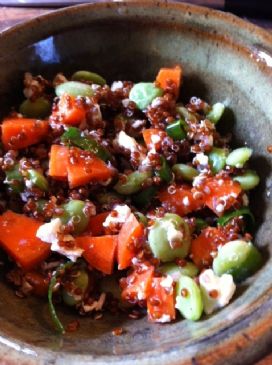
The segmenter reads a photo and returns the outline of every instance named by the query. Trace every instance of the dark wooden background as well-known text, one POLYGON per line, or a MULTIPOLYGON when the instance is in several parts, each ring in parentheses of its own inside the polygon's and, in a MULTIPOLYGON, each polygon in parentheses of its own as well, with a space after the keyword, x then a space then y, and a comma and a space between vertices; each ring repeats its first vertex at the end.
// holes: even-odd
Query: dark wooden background
MULTIPOLYGON (((6 7, 0 6, 0 31, 1 31, 24 21, 32 18, 36 16, 41 15, 54 10, 50 8, 24 8, 6 7)), ((258 18, 258 19, 243 17, 243 18, 248 20, 266 29, 272 33, 272 19, 266 19, 258 18)), ((272 365, 272 354, 257 363, 256 365, 272 365)), ((214 0, 206 0, 206 5, 214 5, 216 1, 214 0)), ((191 1, 194 3, 199 3, 203 4, 205 1, 191 1)), ((217 2, 220 3, 220 1, 217 2)))

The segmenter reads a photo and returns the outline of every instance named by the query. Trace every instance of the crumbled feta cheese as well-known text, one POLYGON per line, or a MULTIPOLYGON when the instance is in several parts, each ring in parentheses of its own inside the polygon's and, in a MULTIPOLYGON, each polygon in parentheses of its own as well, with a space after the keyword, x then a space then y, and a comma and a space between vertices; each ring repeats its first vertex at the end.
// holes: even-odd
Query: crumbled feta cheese
POLYGON ((154 108, 155 108, 161 105, 163 101, 163 98, 161 97, 157 97, 154 99, 153 100, 151 104, 151 107, 154 108))
POLYGON ((33 186, 33 182, 32 181, 27 179, 26 181, 25 179, 25 184, 28 189, 31 189, 33 186))
POLYGON ((171 321, 171 319, 170 315, 163 314, 161 317, 156 319, 155 322, 160 323, 166 323, 171 321))
POLYGON ((100 87, 101 89, 101 85, 96 84, 92 84, 90 85, 93 91, 96 92, 100 87))
MULTIPOLYGON (((60 218, 56 218, 47 223, 41 225, 36 232, 36 236, 44 242, 51 244, 51 251, 54 251, 65 256, 74 262, 82 255, 83 249, 78 247, 72 248, 68 248, 64 246, 59 245, 60 241, 59 236, 62 232, 62 223, 60 218)), ((62 235, 61 238, 62 242, 68 242, 74 240, 73 236, 69 235, 62 235)))
POLYGON ((38 229, 36 233, 36 236, 44 242, 52 244, 53 243, 58 242, 58 235, 61 231, 62 225, 60 218, 54 218, 56 219, 52 219, 49 223, 42 224, 38 229))
POLYGON ((198 153, 193 160, 194 165, 195 164, 198 164, 203 166, 207 166, 208 164, 208 156, 203 153, 198 153))
POLYGON ((138 120, 138 119, 134 121, 132 125, 132 127, 136 129, 142 126, 143 126, 144 122, 144 120, 138 120))
POLYGON ((236 287, 234 283, 232 275, 228 274, 224 274, 220 277, 215 275, 212 269, 207 269, 200 274, 199 279, 200 286, 203 297, 204 306, 204 310, 206 314, 210 314, 218 308, 223 307, 228 304, 232 297, 235 291, 236 287))
POLYGON ((225 205, 223 204, 218 204, 215 208, 218 213, 222 213, 224 211, 225 207, 225 205))
POLYGON ((171 248, 175 248, 177 244, 177 242, 179 242, 181 243, 184 237, 183 232, 179 230, 176 229, 175 225, 171 220, 167 220, 162 222, 163 227, 166 229, 167 233, 167 239, 171 248))
POLYGON ((160 142, 160 136, 156 134, 152 134, 154 135, 151 135, 151 141, 153 144, 157 144, 156 143, 160 142))
POLYGON ((124 108, 127 108, 130 102, 130 100, 131 99, 127 98, 122 100, 122 104, 124 108))
POLYGON ((189 206, 190 204, 190 202, 188 196, 185 196, 182 201, 184 205, 185 206, 189 206))
POLYGON ((138 144, 135 139, 126 134, 124 131, 120 131, 117 136, 116 141, 119 146, 124 148, 130 150, 131 152, 138 151, 138 144))
POLYGON ((128 218, 131 213, 131 209, 126 205, 115 205, 114 208, 114 210, 117 214, 113 216, 114 215, 109 214, 103 223, 104 228, 105 227, 109 227, 110 225, 121 224, 125 222, 128 218))
POLYGON ((121 81, 114 81, 111 86, 111 91, 115 91, 119 89, 122 89, 123 87, 123 82, 121 81))
POLYGON ((173 278, 169 275, 167 275, 166 278, 161 281, 160 284, 163 288, 167 289, 171 289, 173 286, 173 278))
POLYGON ((193 180, 192 186, 195 187, 196 187, 200 185, 202 185, 202 184, 207 177, 207 176, 201 173, 200 174, 196 176, 193 180))
POLYGON ((146 159, 146 155, 141 151, 141 147, 133 137, 131 137, 124 132, 125 131, 120 131, 117 136, 115 140, 115 141, 119 146, 124 148, 130 151, 130 153, 135 153, 136 151, 139 155, 139 161, 142 162, 146 159))
POLYGON ((94 104, 92 108, 92 119, 94 123, 102 121, 102 115, 101 111, 100 106, 99 104, 94 104))

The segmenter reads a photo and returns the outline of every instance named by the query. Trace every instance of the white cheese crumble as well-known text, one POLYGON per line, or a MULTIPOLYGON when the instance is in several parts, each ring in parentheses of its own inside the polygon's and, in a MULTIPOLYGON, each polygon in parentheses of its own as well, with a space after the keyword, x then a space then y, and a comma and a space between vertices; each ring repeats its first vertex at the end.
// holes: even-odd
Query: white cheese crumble
POLYGON ((200 174, 196 176, 193 180, 192 186, 195 187, 197 187, 203 183, 207 177, 205 174, 200 173, 200 174))
POLYGON ((170 315, 163 314, 161 317, 156 319, 155 322, 162 323, 166 323, 171 321, 171 319, 170 315))
POLYGON ((215 275, 212 269, 207 269, 200 274, 199 279, 200 286, 203 298, 204 306, 204 310, 206 314, 210 314, 218 308, 223 307, 229 303, 236 289, 236 285, 234 283, 232 275, 228 274, 224 274, 220 277, 215 275))
POLYGON ((139 145, 136 140, 128 135, 123 131, 120 131, 117 136, 115 140, 115 141, 119 146, 124 148, 128 150, 132 153, 137 152, 139 153, 139 159, 140 161, 144 160, 146 156, 145 155, 141 150, 139 145))
POLYGON ((134 121, 132 125, 132 127, 136 129, 143 126, 144 122, 144 120, 142 120, 138 119, 134 121))
POLYGON ((160 286, 161 286, 166 289, 171 289, 173 286, 173 278, 169 275, 167 275, 165 279, 164 279, 160 282, 160 286))
POLYGON ((193 162, 194 164, 198 164, 203 166, 207 166, 208 164, 208 156, 203 153, 199 153, 194 157, 193 162))
POLYGON ((123 87, 123 82, 121 81, 114 81, 111 86, 111 91, 115 91, 119 89, 122 89, 123 87))
MULTIPOLYGON (((78 247, 72 248, 68 248, 64 246, 60 246, 59 243, 60 243, 59 236, 62 232, 62 223, 60 218, 56 218, 47 223, 41 225, 36 232, 36 236, 44 242, 51 244, 51 250, 59 253, 60 254, 65 256, 74 262, 82 255, 83 249, 78 247)), ((74 240, 73 236, 69 235, 63 235, 60 239, 64 242, 72 241, 74 240)))
POLYGON ((156 143, 160 142, 161 139, 159 135, 158 134, 154 134, 151 136, 151 140, 152 144, 156 144, 156 143))
POLYGON ((122 104, 124 108, 127 108, 130 102, 130 100, 131 99, 127 98, 122 100, 122 104))
POLYGON ((111 225, 121 224, 125 222, 128 218, 131 213, 131 209, 126 205, 115 205, 114 208, 114 210, 117 214, 113 216, 114 215, 109 214, 103 223, 104 228, 105 227, 109 227, 111 225))
POLYGON ((161 223, 166 230, 167 232, 167 239, 171 248, 175 248, 178 241, 179 242, 181 243, 184 237, 183 232, 180 232, 182 231, 176 229, 175 225, 172 221, 168 220, 161 223))

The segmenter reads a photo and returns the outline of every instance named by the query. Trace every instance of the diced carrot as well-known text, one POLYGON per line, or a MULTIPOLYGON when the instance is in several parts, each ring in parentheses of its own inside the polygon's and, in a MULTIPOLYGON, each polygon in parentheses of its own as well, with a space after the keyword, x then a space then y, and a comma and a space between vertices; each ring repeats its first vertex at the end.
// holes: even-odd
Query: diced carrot
POLYGON ((61 180, 66 180, 68 175, 68 170, 67 172, 68 167, 69 153, 69 148, 65 146, 59 145, 52 145, 51 148, 50 152, 49 167, 49 176, 53 177, 54 179, 61 180))
POLYGON ((167 135, 165 131, 164 131, 160 129, 150 128, 143 131, 143 137, 146 145, 149 150, 154 149, 154 147, 157 152, 160 149, 163 138, 167 135))
POLYGON ((37 143, 41 141, 41 139, 47 135, 49 126, 47 121, 33 119, 21 118, 13 118, 4 120, 2 124, 2 142, 6 150, 10 149, 14 149, 16 150, 24 148, 37 143))
POLYGON ((121 280, 123 284, 125 281, 125 285, 126 286, 122 287, 122 291, 121 296, 123 300, 134 304, 139 301, 146 300, 148 296, 150 291, 151 283, 154 272, 154 266, 146 266, 138 273, 138 269, 134 270, 127 278, 121 280))
POLYGON ((135 254, 135 241, 143 237, 144 233, 144 228, 142 224, 138 222, 138 221, 133 213, 131 213, 126 221, 123 225, 119 233, 118 238, 118 249, 117 253, 118 265, 118 269, 121 270, 128 268, 131 264, 131 261, 135 254))
POLYGON ((7 211, 2 215, 0 217, 0 244, 3 248, 21 268, 28 271, 32 269, 48 257, 50 253, 50 245, 41 241, 41 240, 36 237, 36 232, 42 223, 34 219, 27 217, 24 215, 15 213, 11 211, 7 211))
POLYGON ((90 217, 88 226, 87 231, 94 236, 100 236, 105 234, 105 229, 103 225, 104 222, 107 217, 110 213, 111 212, 104 212, 102 213, 95 215, 97 216, 90 217))
POLYGON ((159 323, 169 322, 175 319, 176 315, 175 306, 174 290, 173 285, 168 283, 168 278, 162 277, 156 277, 152 279, 150 291, 147 301, 148 320, 152 322, 161 322, 159 323))
POLYGON ((213 227, 204 228, 198 237, 192 241, 191 248, 191 253, 193 262, 201 269, 205 267, 209 267, 212 263, 213 259, 213 254, 216 254, 219 245, 226 243, 227 239, 222 229, 213 227))
POLYGON ((194 194, 191 192, 191 188, 187 185, 177 185, 173 193, 167 189, 159 192, 158 197, 162 204, 165 209, 169 211, 175 212, 181 216, 184 216, 196 210, 200 209, 203 205, 203 200, 199 198, 194 198, 194 194))
POLYGON ((169 82, 173 82, 176 86, 177 90, 177 95, 181 85, 183 73, 182 72, 182 68, 178 65, 172 68, 161 68, 156 78, 156 81, 162 89, 167 89, 168 85, 169 87, 169 82))
POLYGON ((205 186, 204 190, 205 196, 205 205, 211 209, 216 215, 220 216, 224 214, 224 212, 228 210, 236 201, 242 190, 240 184, 227 177, 224 178, 215 176, 217 177, 210 178, 205 181, 205 186))
POLYGON ((67 95, 68 94, 63 94, 59 99, 57 106, 56 111, 54 111, 50 119, 52 121, 63 124, 72 125, 77 125, 79 124, 85 119, 86 115, 86 110, 83 104, 78 100, 75 97, 67 95))
POLYGON ((106 274, 111 274, 113 270, 114 263, 116 255, 116 249, 117 245, 118 237, 117 235, 107 235, 98 237, 88 236, 81 236, 76 238, 76 244, 84 250, 83 255, 87 262, 94 268, 106 274))
POLYGON ((33 271, 26 273, 25 277, 27 282, 33 287, 33 294, 40 297, 46 297, 47 293, 48 293, 49 279, 43 275, 38 272, 34 271, 33 271))
POLYGON ((100 159, 90 152, 89 151, 85 151, 75 147, 71 147, 70 150, 68 164, 68 179, 70 188, 72 188, 86 184, 90 182, 96 182, 108 180, 112 175, 112 170, 107 166, 105 162, 100 159))

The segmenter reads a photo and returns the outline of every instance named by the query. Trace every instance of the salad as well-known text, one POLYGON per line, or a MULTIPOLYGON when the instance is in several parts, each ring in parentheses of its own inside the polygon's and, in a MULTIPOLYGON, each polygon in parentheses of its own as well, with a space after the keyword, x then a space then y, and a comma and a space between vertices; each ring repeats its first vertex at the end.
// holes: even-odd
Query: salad
POLYGON ((24 100, 19 107, 14 107, 1 123, 0 179, 1 189, 0 241, 2 270, 18 296, 36 295, 48 300, 50 313, 57 331, 64 333, 65 327, 58 318, 56 304, 69 306, 80 315, 90 315, 99 320, 106 311, 113 313, 126 312, 131 319, 147 315, 149 321, 163 323, 182 318, 195 321, 227 305, 235 293, 236 285, 254 273, 262 263, 261 254, 253 243, 254 217, 249 208, 249 191, 259 184, 259 176, 247 166, 253 150, 246 146, 230 149, 230 135, 222 136, 216 128, 224 112, 223 103, 211 105, 197 97, 192 97, 186 104, 179 101, 179 92, 182 85, 182 69, 179 65, 170 68, 161 68, 153 82, 114 81, 110 86, 102 76, 89 71, 78 71, 68 78, 59 72, 52 81, 26 72, 24 79, 24 100))

